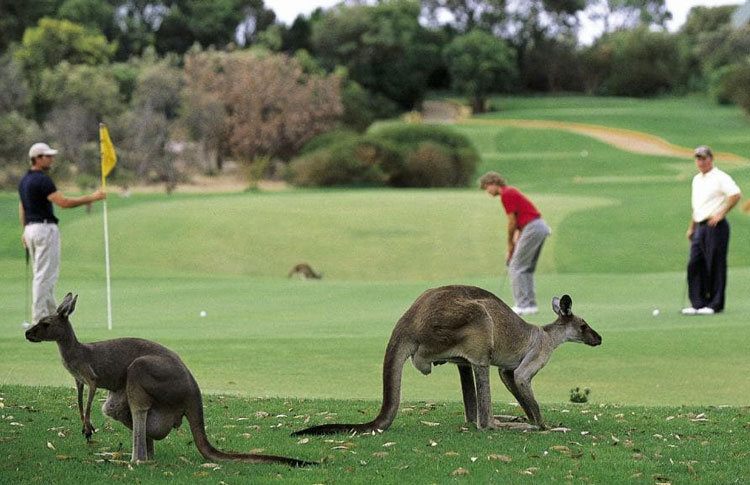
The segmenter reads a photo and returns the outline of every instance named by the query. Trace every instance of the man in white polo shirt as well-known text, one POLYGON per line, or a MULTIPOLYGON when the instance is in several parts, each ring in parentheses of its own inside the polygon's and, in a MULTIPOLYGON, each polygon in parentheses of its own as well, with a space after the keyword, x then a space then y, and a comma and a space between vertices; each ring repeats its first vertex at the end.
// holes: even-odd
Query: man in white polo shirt
POLYGON ((699 172, 692 180, 692 217, 686 236, 691 241, 689 261, 687 268, 688 290, 691 306, 681 310, 684 315, 710 315, 720 312, 724 309, 727 274, 727 258, 730 228, 726 218, 727 213, 738 203, 741 197, 740 189, 730 176, 714 166, 711 149, 706 146, 700 146, 694 150, 695 162, 699 172))

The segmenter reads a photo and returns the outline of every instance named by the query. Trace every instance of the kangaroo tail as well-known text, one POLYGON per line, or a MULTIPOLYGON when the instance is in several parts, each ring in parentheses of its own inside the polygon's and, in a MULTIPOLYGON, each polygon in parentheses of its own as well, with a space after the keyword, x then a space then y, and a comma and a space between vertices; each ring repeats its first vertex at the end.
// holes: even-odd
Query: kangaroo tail
POLYGON ((327 424, 312 427, 292 433, 292 436, 307 435, 317 435, 341 433, 361 433, 379 430, 386 430, 392 423, 396 416, 400 402, 401 380, 404 363, 414 350, 399 341, 402 339, 396 337, 397 332, 393 332, 386 351, 383 366, 383 399, 380 411, 374 420, 360 424, 327 424))
POLYGON ((189 406, 186 415, 196 446, 203 457, 209 460, 228 460, 245 462, 249 463, 272 464, 284 464, 295 467, 299 467, 311 465, 319 463, 310 462, 278 456, 229 452, 224 452, 217 449, 209 442, 205 429, 202 400, 199 390, 195 399, 193 399, 193 404, 189 406))

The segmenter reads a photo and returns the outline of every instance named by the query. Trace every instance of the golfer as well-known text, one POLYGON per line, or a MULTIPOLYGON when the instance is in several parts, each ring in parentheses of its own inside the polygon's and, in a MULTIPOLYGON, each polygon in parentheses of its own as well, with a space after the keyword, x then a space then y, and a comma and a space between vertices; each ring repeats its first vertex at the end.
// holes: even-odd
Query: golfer
POLYGON ((62 208, 73 208, 104 199, 107 195, 100 189, 90 195, 79 197, 66 197, 58 190, 48 173, 54 161, 54 156, 59 152, 44 143, 36 143, 29 149, 30 168, 19 183, 19 218, 23 227, 22 242, 30 254, 33 266, 32 305, 32 320, 34 324, 42 318, 55 312, 57 305, 54 298, 54 286, 59 275, 60 255, 60 236, 52 204, 62 208))
POLYGON ((715 167, 711 149, 706 146, 700 146, 694 150, 695 163, 699 173, 694 176, 692 183, 692 217, 686 235, 691 242, 687 272, 688 290, 691 306, 683 309, 682 313, 686 315, 710 315, 723 311, 725 302, 725 293, 727 278, 727 258, 730 228, 726 218, 727 213, 739 202, 741 195, 739 187, 729 175, 715 167))
POLYGON ((494 172, 488 172, 480 178, 480 187, 488 194, 493 197, 499 195, 508 218, 506 262, 515 302, 513 309, 519 315, 539 313, 535 295, 534 273, 544 241, 551 232, 549 227, 533 204, 516 188, 508 185, 500 175, 494 172))

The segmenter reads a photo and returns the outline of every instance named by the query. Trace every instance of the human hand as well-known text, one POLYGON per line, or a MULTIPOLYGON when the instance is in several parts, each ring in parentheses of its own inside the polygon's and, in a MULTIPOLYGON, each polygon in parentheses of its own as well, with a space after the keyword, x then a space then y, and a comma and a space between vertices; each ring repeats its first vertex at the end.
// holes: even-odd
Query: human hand
POLYGON ((107 197, 107 193, 100 189, 99 189, 92 194, 93 199, 96 201, 104 199, 107 197))
POLYGON ((716 227, 721 221, 724 217, 720 214, 718 214, 711 216, 708 220, 708 225, 711 227, 716 227))

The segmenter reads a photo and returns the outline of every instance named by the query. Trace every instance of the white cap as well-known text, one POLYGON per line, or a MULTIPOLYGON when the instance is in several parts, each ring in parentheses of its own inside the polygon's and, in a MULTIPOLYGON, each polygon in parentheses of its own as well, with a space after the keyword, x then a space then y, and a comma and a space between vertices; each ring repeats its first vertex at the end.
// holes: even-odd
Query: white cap
POLYGON ((32 145, 29 151, 29 158, 33 159, 41 155, 56 155, 59 151, 49 147, 46 143, 36 143, 32 145))

